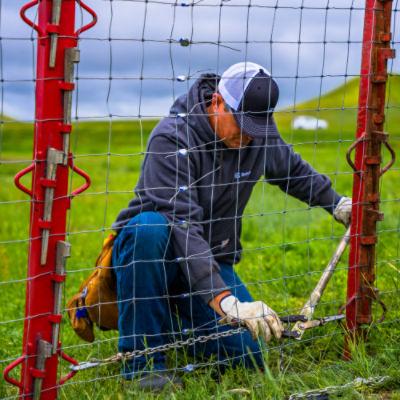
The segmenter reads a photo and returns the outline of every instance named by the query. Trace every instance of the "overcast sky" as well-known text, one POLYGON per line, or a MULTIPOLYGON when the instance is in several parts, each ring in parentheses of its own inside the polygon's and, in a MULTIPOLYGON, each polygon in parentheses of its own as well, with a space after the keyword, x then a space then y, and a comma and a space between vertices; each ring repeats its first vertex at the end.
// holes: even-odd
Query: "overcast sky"
MULTIPOLYGON (((79 44, 81 59, 76 75, 78 79, 73 115, 79 118, 107 118, 111 114, 124 117, 160 117, 166 115, 175 97, 183 93, 198 75, 205 71, 221 73, 233 63, 248 60, 264 65, 278 81, 280 88, 280 98, 278 106, 283 107, 323 93, 344 82, 347 76, 358 75, 360 66, 364 0, 188 0, 190 7, 182 6, 182 1, 162 0, 145 2, 141 0, 85 0, 97 12, 99 20, 96 26, 82 35, 79 44), (191 44, 185 48, 179 44, 179 38, 188 38, 191 44), (180 75, 190 76, 190 80, 180 83, 175 79, 180 75)), ((19 10, 28 0, 2 0, 1 4, 1 51, 2 107, 4 114, 30 121, 34 115, 34 87, 36 43, 36 34, 19 18, 19 10)), ((78 28, 89 20, 88 14, 78 8, 76 22, 78 28)), ((398 42, 400 21, 394 21, 393 40, 398 42)), ((397 58, 389 68, 400 72, 400 62, 397 58)), ((31 19, 36 19, 36 7, 27 13, 31 19)), ((394 0, 393 7, 397 9, 399 0, 394 0)))

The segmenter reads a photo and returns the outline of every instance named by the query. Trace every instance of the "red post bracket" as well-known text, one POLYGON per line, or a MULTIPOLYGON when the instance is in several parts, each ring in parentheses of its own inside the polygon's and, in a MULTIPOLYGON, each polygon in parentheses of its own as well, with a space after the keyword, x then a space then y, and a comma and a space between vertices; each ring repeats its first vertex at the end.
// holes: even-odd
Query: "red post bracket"
POLYGON ((354 163, 351 158, 351 154, 361 142, 365 141, 365 133, 363 133, 349 148, 346 153, 346 158, 349 164, 352 168, 355 173, 359 175, 361 174, 361 171, 359 171, 354 163))
POLYGON ((384 143, 384 144, 389 151, 391 155, 391 160, 385 167, 381 169, 380 174, 381 175, 383 175, 394 163, 396 158, 394 150, 389 144, 386 140, 384 143))
POLYGON ((32 198, 33 196, 33 192, 24 186, 20 183, 20 179, 25 175, 31 171, 35 168, 35 164, 33 162, 32 164, 15 175, 14 182, 17 187, 22 191, 27 194, 32 198))
POLYGON ((93 27, 97 22, 98 18, 96 13, 89 7, 86 4, 79 0, 77 0, 80 6, 90 14, 91 14, 92 18, 92 21, 86 25, 82 27, 75 32, 75 36, 77 37, 84 32, 89 29, 93 27))
MULTIPOLYGON (((31 8, 39 3, 39 0, 33 0, 22 7, 20 11, 20 15, 24 22, 35 29, 38 33, 39 37, 40 38, 44 36, 44 31, 37 25, 34 22, 27 18, 25 14, 28 9, 31 8)), ((81 34, 87 30, 93 27, 97 22, 98 18, 96 13, 88 6, 83 2, 79 0, 76 0, 80 7, 87 11, 92 17, 92 21, 79 29, 73 34, 77 38, 81 34)), ((50 33, 53 32, 59 32, 59 26, 57 25, 47 24, 47 28, 46 31, 50 33)))
MULTIPOLYGON (((74 197, 79 194, 83 192, 90 186, 91 182, 90 176, 86 173, 74 165, 71 158, 70 158, 69 167, 75 172, 84 178, 86 182, 83 186, 77 189, 71 193, 71 197, 74 197)), ((14 181, 15 185, 22 191, 32 197, 33 195, 32 191, 24 186, 20 183, 20 179, 25 175, 30 172, 36 167, 34 163, 29 166, 15 175, 14 181)), ((56 184, 55 180, 46 179, 42 177, 40 180, 40 184, 44 187, 48 187, 55 188, 56 184)), ((70 157, 73 155, 70 153, 70 157)))
POLYGON ((71 90, 70 91, 74 90, 76 84, 63 81, 59 81, 59 86, 61 90, 67 91, 71 90))
POLYGON ((20 15, 24 22, 36 30, 39 36, 43 36, 43 33, 39 26, 37 25, 32 21, 27 18, 25 14, 28 9, 33 7, 34 6, 39 3, 39 0, 33 0, 22 7, 20 11, 20 15))
POLYGON ((71 198, 72 198, 83 192, 90 186, 91 182, 91 180, 88 174, 81 170, 77 167, 71 162, 71 166, 72 170, 85 179, 85 184, 71 193, 71 198))
POLYGON ((23 355, 16 360, 12 363, 10 364, 4 369, 3 376, 6 381, 11 384, 18 387, 21 390, 23 390, 23 383, 15 380, 10 377, 9 376, 10 371, 14 369, 16 367, 23 362, 26 356, 24 353, 23 355))
POLYGON ((46 29, 47 33, 57 33, 58 35, 59 31, 59 25, 49 24, 48 24, 46 29))
MULTIPOLYGON (((21 390, 23 390, 23 383, 17 381, 9 376, 9 373, 16 367, 23 362, 26 357, 25 353, 16 360, 5 368, 3 374, 4 379, 9 383, 17 387, 21 390)), ((80 364, 76 360, 71 357, 67 355, 60 349, 59 354, 63 359, 69 362, 74 365, 78 366, 80 364)), ((76 370, 72 372, 65 376, 66 377, 61 378, 57 385, 60 386, 77 374, 76 370)), ((30 372, 33 376, 38 377, 45 377, 45 371, 41 370, 37 370, 34 368, 30 368, 30 372)), ((61 343, 59 343, 59 347, 61 347, 61 343)))
MULTIPOLYGON (((76 366, 80 365, 79 364, 76 360, 71 357, 67 355, 60 349, 59 352, 61 357, 65 360, 76 366)), ((59 387, 60 386, 66 382, 68 380, 75 376, 77 372, 75 371, 73 371, 67 375, 58 382, 59 387)), ((60 342, 59 347, 61 347, 61 343, 60 342)))

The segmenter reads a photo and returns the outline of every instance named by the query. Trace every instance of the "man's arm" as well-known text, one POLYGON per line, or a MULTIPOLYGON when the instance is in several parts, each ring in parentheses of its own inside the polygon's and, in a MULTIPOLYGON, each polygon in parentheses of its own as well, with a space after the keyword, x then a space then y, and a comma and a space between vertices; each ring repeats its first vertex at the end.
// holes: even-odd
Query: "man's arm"
POLYGON ((311 206, 320 206, 324 208, 332 214, 341 197, 336 191, 331 188, 331 180, 326 176, 315 171, 307 162, 303 160, 299 154, 294 152, 291 146, 279 137, 275 137, 268 140, 266 152, 266 165, 265 176, 269 184, 278 185, 281 190, 305 202, 311 206))
POLYGON ((283 326, 276 313, 263 302, 240 302, 227 288, 219 273, 219 265, 214 259, 209 243, 203 239, 203 210, 198 202, 196 185, 201 177, 195 175, 196 166, 192 164, 191 156, 181 157, 175 153, 177 148, 185 147, 181 142, 180 146, 169 138, 158 136, 151 139, 142 172, 147 197, 152 201, 155 211, 161 213, 171 225, 172 232, 171 241, 175 255, 179 262, 191 289, 199 294, 208 305, 216 310, 219 315, 224 316, 220 323, 242 324, 248 328, 255 341, 260 334, 267 341, 271 340, 272 333, 275 337, 280 338, 283 326))
POLYGON ((196 183, 200 177, 196 175, 196 168, 189 154, 183 158, 176 153, 177 149, 185 147, 184 143, 177 143, 174 138, 159 135, 152 138, 149 144, 148 151, 142 170, 146 195, 152 201, 155 211, 161 213, 171 225, 171 243, 174 253, 192 290, 199 293, 206 303, 210 302, 213 298, 227 289, 219 273, 219 265, 214 259, 209 243, 203 237, 203 210, 198 201, 196 183))

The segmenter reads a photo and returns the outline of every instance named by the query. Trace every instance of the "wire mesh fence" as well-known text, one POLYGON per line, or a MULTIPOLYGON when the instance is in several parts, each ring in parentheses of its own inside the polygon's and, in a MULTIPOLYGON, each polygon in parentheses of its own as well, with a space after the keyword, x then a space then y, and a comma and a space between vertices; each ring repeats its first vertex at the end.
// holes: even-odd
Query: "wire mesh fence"
MULTIPOLYGON (((282 318, 300 314, 347 229, 331 215, 340 196, 352 197, 353 175, 345 154, 355 140, 365 1, 202 0, 186 2, 125 0, 121 1, 86 2, 98 15, 97 25, 79 35, 80 62, 74 65, 69 159, 91 177, 91 188, 74 196, 66 218, 65 241, 71 245, 62 297, 59 339, 63 353, 82 363, 78 374, 63 384, 59 397, 107 396, 128 374, 154 367, 188 379, 193 377, 221 395, 213 385, 224 380, 213 372, 226 373, 233 386, 257 364, 291 376, 315 370, 319 362, 329 365, 339 363, 343 353, 344 326, 322 318, 335 317, 347 300, 348 250, 344 252, 313 316, 322 326, 310 326, 298 341, 293 335, 266 343, 252 341, 245 327, 218 325, 221 316, 206 304, 217 295, 230 289, 241 301, 263 301, 282 318), (229 107, 215 101, 222 92, 220 77, 231 66, 240 62, 260 64, 279 86, 279 100, 265 130, 266 139, 247 135, 232 139, 224 128, 234 121, 239 125, 241 108, 223 97, 229 107), (102 274, 111 272, 111 299, 97 289, 91 295, 103 302, 92 331, 85 330, 86 342, 74 334, 68 314, 82 323, 98 308, 82 304, 82 282, 91 274, 105 238, 118 231, 113 253, 113 271, 104 267, 102 274), (74 304, 67 301, 79 292, 74 304), (215 124, 216 114, 223 114, 215 124)), ((26 287, 41 276, 27 277, 29 247, 39 238, 32 235, 30 208, 38 205, 12 184, 15 174, 37 161, 38 136, 34 140, 36 68, 44 61, 35 59, 40 42, 34 29, 23 24, 18 14, 25 1, 0 2, 1 158, 0 192, 1 250, 0 288, 1 370, 18 359, 30 323, 26 316, 32 300, 43 304, 52 293, 26 294, 26 287)), ((380 208, 386 216, 377 226, 376 287, 388 310, 380 331, 398 332, 399 311, 399 165, 397 160, 380 181, 380 208)), ((385 129, 395 150, 399 149, 397 126, 400 116, 398 59, 389 60, 385 110, 385 129)), ((393 0, 390 48, 398 49, 398 2, 393 0)), ((80 1, 76 2, 75 31, 92 20, 80 1)), ((68 198, 82 185, 83 179, 71 173, 68 179, 68 198)), ((60 357, 56 361, 58 379, 70 372, 70 363, 60 357)), ((260 382, 254 377, 256 395, 262 396, 272 385, 265 377, 260 382)), ((18 390, 2 381, 0 397, 16 398, 18 390)), ((185 390, 195 396, 212 395, 188 384, 185 390)), ((291 395, 298 386, 294 383, 273 395, 291 395)), ((124 383, 128 394, 137 394, 135 380, 124 383)), ((34 7, 25 14, 37 24, 39 11, 34 7)), ((23 176, 19 180, 27 189, 36 184, 23 176)), ((378 320, 383 310, 374 304, 373 317, 378 320)), ((383 165, 390 161, 389 151, 383 150, 383 165)), ((285 323, 286 336, 290 335, 294 323, 285 323)), ((16 381, 22 371, 16 370, 9 373, 16 381)), ((372 343, 379 343, 379 337, 371 331, 372 343)), ((66 197, 54 197, 55 204, 66 197)), ((53 219, 65 218, 53 213, 53 219)))

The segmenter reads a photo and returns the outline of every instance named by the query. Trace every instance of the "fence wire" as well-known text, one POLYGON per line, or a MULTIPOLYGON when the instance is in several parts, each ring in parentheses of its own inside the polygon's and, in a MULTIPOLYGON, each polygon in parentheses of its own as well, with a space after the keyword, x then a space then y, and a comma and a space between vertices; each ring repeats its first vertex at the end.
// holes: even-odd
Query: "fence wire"
MULTIPOLYGON (((218 0, 177 1, 137 0, 86 1, 100 17, 96 26, 79 37, 80 63, 76 65, 72 112, 71 151, 75 164, 91 176, 91 188, 74 199, 67 218, 66 241, 72 244, 63 296, 63 322, 59 331, 63 351, 82 363, 79 373, 60 389, 60 397, 105 396, 120 390, 137 395, 134 380, 125 382, 122 390, 115 387, 116 380, 124 382, 123 369, 128 363, 134 370, 153 365, 213 388, 215 397, 234 396, 234 392, 221 393, 215 386, 241 385, 254 363, 265 363, 264 370, 295 377, 302 371, 339 362, 342 356, 344 329, 335 322, 307 330, 300 340, 290 338, 274 339, 266 346, 253 343, 253 354, 248 358, 246 328, 218 326, 219 316, 211 311, 204 300, 213 290, 218 278, 197 289, 187 281, 199 282, 196 267, 208 271, 202 278, 215 274, 215 262, 223 269, 225 286, 240 297, 266 302, 281 318, 301 312, 346 230, 331 214, 312 202, 318 189, 318 177, 323 173, 332 183, 332 187, 340 196, 352 196, 353 173, 346 160, 346 151, 355 140, 364 10, 364 1, 354 0, 218 0), (210 113, 199 113, 202 104, 184 96, 202 79, 207 87, 232 65, 239 62, 254 62, 265 67, 279 85, 279 101, 273 115, 281 138, 285 141, 269 146, 254 139, 251 149, 265 156, 259 159, 265 173, 260 176, 242 168, 250 163, 247 148, 230 149, 219 138, 194 139, 196 120, 209 118, 210 113), (137 213, 153 211, 163 215, 131 221, 130 246, 122 243, 117 266, 119 296, 115 303, 128 314, 123 322, 131 334, 121 337, 116 329, 102 330, 94 324, 94 341, 87 343, 74 334, 68 315, 67 303, 91 272, 104 240, 115 231, 115 219, 131 200, 132 213, 127 212, 118 219, 123 226, 137 213), (312 173, 292 175, 291 166, 279 178, 267 169, 274 152, 288 147, 312 166, 312 173), (312 182, 309 192, 290 196, 290 185, 296 180, 312 182), (162 119, 166 130, 158 133, 165 140, 157 147, 157 138, 149 140, 151 132, 162 119), (164 235, 161 256, 148 257, 164 235), (240 203, 244 188, 252 188, 248 204, 240 203), (170 108, 177 101, 185 111, 170 108), (203 240, 196 249, 190 241, 203 240), (121 297, 122 288, 133 293, 121 297), (232 157, 229 171, 223 165, 232 157), (239 367, 229 376, 231 366, 239 367), (210 170, 202 172, 207 161, 210 170), (232 206, 220 213, 226 203, 232 206)), ((0 251, 2 267, 0 271, 0 360, 1 370, 20 356, 24 330, 27 257, 30 240, 30 199, 12 184, 15 174, 32 163, 37 38, 34 30, 24 25, 17 14, 26 1, 0 2, 0 166, 0 251)), ((372 338, 373 344, 379 343, 379 333, 399 331, 400 221, 399 160, 381 179, 380 206, 386 218, 377 225, 376 286, 388 310, 384 324, 372 338)), ((348 251, 344 253, 314 314, 315 319, 338 315, 339 308, 346 303, 348 251)), ((385 124, 394 150, 399 151, 399 59, 389 60, 385 124)), ((255 397, 268 393, 289 398, 308 398, 316 392, 298 388, 296 379, 281 392, 269 392, 271 380, 254 378, 255 397)), ((399 50, 398 0, 393 1, 391 47, 399 50)), ((0 398, 17 398, 17 390, 3 381, 0 387, 0 398)), ((354 387, 353 379, 363 374, 356 370, 355 375, 333 385, 340 390, 354 387)), ((77 1, 76 27, 86 24, 89 17, 77 1)), ((70 194, 81 185, 80 178, 72 174, 69 179, 70 194)), ((59 358, 59 377, 69 372, 70 364, 59 358)), ((386 376, 366 380, 365 386, 384 383, 386 376)), ((195 384, 186 388, 194 397, 204 395, 195 384)), ((373 311, 376 321, 382 312, 377 305, 373 311)), ((37 20, 35 8, 30 11, 30 19, 37 20)), ((24 177, 23 184, 30 188, 30 178, 24 177)), ((383 164, 391 157, 384 151, 383 164)), ((289 332, 294 324, 284 324, 289 332)), ((20 371, 11 373, 16 380, 20 371)))

